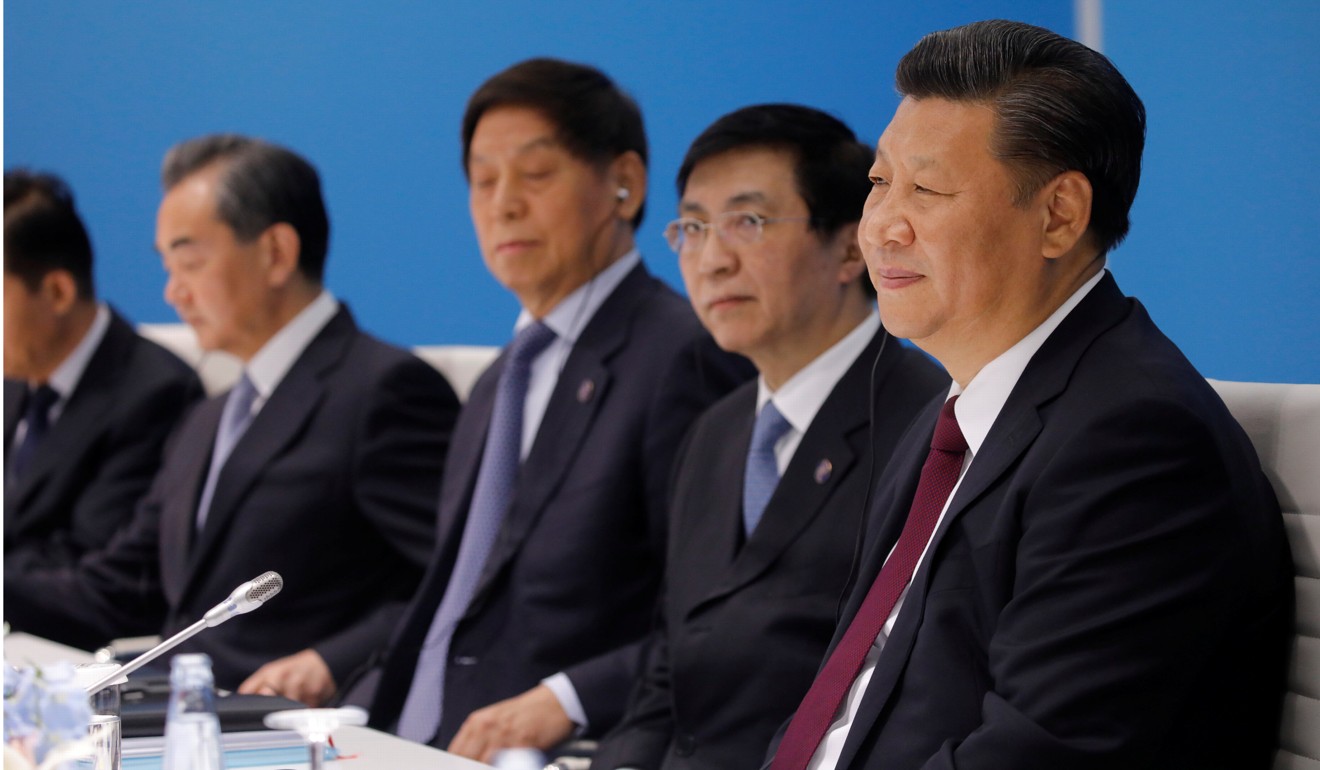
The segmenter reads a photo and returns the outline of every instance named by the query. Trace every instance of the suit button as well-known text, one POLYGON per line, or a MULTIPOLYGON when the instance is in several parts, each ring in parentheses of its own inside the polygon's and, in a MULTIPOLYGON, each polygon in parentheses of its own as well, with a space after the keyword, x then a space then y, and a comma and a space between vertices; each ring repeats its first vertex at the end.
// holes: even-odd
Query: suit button
POLYGON ((479 661, 477 657, 473 656, 455 656, 453 659, 453 665, 460 666, 475 666, 479 661))
POLYGON ((681 757, 689 757, 694 753, 695 747, 695 737, 690 734, 682 733, 677 737, 675 748, 677 755, 681 757))

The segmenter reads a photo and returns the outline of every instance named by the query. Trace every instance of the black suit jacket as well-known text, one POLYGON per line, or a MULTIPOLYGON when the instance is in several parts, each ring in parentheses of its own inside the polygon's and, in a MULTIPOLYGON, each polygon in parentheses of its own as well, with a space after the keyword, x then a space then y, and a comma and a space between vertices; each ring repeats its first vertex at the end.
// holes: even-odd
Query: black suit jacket
MULTIPOLYGON (((838 768, 1021 768, 1266 768, 1275 743, 1292 609, 1292 573, 1277 502, 1249 441, 1212 389, 1153 323, 1138 302, 1123 297, 1109 275, 1061 322, 1030 362, 968 469, 915 577, 849 733, 838 768)), ((937 399, 908 433, 873 508, 877 528, 839 633, 846 627, 903 525, 942 399, 937 399)))
POLYGON ((162 467, 130 526, 106 551, 84 560, 76 569, 30 576, 5 584, 6 614, 14 627, 85 647, 124 634, 180 631, 222 600, 238 585, 270 569, 282 574, 285 589, 261 609, 205 631, 177 649, 209 653, 218 686, 232 689, 266 661, 311 647, 319 652, 340 684, 385 640, 420 578, 432 546, 439 477, 459 403, 444 378, 420 359, 359 332, 347 309, 341 309, 292 366, 234 448, 219 477, 205 527, 194 536, 196 511, 225 397, 204 401, 183 420, 167 447, 162 467))
MULTIPOLYGON (((532 447, 522 467, 512 505, 471 602, 453 637, 445 685, 443 720, 435 743, 445 747, 471 711, 528 690, 549 674, 568 672, 595 732, 608 728, 619 718, 641 654, 617 655, 617 649, 636 643, 649 630, 664 554, 666 485, 672 459, 685 432, 695 416, 753 372, 744 360, 724 355, 701 328, 687 303, 639 265, 624 278, 587 324, 564 363, 532 447)), ((459 421, 441 492, 438 549, 384 663, 371 714, 374 726, 392 728, 409 688, 421 644, 440 601, 461 540, 504 357, 499 358, 477 382, 459 421)))
POLYGON ((841 597, 851 569, 874 465, 883 466, 909 422, 934 394, 948 389, 948 377, 922 353, 906 348, 880 330, 842 376, 804 434, 755 531, 742 546, 742 481, 754 420, 757 385, 752 381, 713 407, 696 422, 677 464, 671 502, 671 526, 661 627, 653 636, 645 675, 633 693, 623 723, 602 742, 593 762, 593 768, 635 767, 650 770, 726 770, 758 766, 775 731, 805 694, 834 630, 841 597), (874 431, 870 425, 872 405, 877 413, 874 431))
MULTIPOLYGON (((139 336, 123 318, 112 310, 109 325, 58 418, 33 456, 24 477, 5 487, 4 526, 5 577, 34 569, 72 565, 86 552, 104 548, 115 533, 125 526, 159 466, 161 450, 166 438, 185 408, 202 396, 202 387, 191 367, 158 345, 139 336)), ((6 481, 12 440, 26 408, 24 382, 4 380, 4 436, 6 481)))

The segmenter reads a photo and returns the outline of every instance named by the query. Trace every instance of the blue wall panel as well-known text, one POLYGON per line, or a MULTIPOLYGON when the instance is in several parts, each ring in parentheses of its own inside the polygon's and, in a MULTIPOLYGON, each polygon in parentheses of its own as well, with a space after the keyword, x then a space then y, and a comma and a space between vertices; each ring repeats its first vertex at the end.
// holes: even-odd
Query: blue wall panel
POLYGON ((658 231, 674 211, 673 174, 689 141, 715 117, 747 103, 770 100, 800 101, 834 111, 872 143, 895 106, 891 79, 897 58, 926 31, 990 15, 1013 13, 1066 33, 1071 29, 1071 8, 1058 0, 915 4, 762 2, 752 3, 614 3, 579 0, 464 3, 256 2, 47 2, 14 0, 5 5, 5 164, 48 168, 69 177, 97 245, 100 291, 140 322, 176 320, 162 300, 163 273, 151 245, 159 193, 156 174, 163 151, 185 136, 233 129, 270 138, 305 154, 322 172, 333 228, 327 283, 351 304, 365 326, 396 342, 504 343, 517 305, 485 272, 467 214, 466 187, 459 165, 458 127, 466 97, 487 76, 530 55, 554 55, 599 65, 639 99, 653 142, 651 194, 640 245, 650 266, 677 287, 679 273, 658 231))
POLYGON ((1142 183, 1133 212, 1132 234, 1110 262, 1126 291, 1142 298, 1156 320, 1208 377, 1320 383, 1320 249, 1317 245, 1320 198, 1320 3, 1308 0, 1243 3, 1236 0, 1198 0, 1194 2, 1110 2, 1105 4, 1105 49, 1144 100, 1148 111, 1148 135, 1142 183))
MULTIPOLYGON (((587 1, 455 3, 255 2, 43 2, 13 0, 5 6, 5 163, 54 170, 70 179, 93 235, 101 293, 139 321, 176 320, 160 296, 164 275, 152 247, 160 155, 179 138, 232 129, 285 143, 308 157, 321 171, 333 224, 328 286, 352 305, 364 326, 395 342, 497 344, 506 341, 517 304, 484 271, 469 222, 457 135, 464 99, 486 76, 525 57, 550 54, 601 66, 640 100, 652 141, 652 179, 640 246, 651 268, 678 287, 678 272, 658 230, 674 209, 673 173, 688 143, 709 121, 733 108, 758 101, 798 101, 827 109, 849 122, 866 142, 874 142, 896 105, 891 79, 896 60, 925 32, 980 18, 1010 16, 1072 34, 1072 3, 1061 0, 901 3, 892 2, 612 3, 587 1)), ((1124 289, 1145 299, 1155 316, 1209 376, 1320 382, 1320 327, 1309 305, 1317 287, 1315 221, 1317 4, 1304 1, 1248 13, 1227 2, 1195 5, 1200 24, 1146 3, 1105 6, 1105 45, 1151 107, 1151 142, 1131 239, 1112 263, 1124 289)))

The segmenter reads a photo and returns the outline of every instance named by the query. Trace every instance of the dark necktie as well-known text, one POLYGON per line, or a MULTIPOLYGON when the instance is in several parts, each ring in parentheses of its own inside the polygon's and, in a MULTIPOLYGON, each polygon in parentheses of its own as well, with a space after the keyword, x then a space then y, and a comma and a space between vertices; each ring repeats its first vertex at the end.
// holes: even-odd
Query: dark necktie
POLYGON ((59 393, 48 385, 44 384, 30 391, 28 395, 24 418, 26 425, 26 432, 22 442, 15 450, 9 466, 11 480, 16 481, 20 479, 35 454, 37 448, 44 438, 50 425, 50 410, 60 399, 59 393))
POLYGON ((922 468, 914 498, 904 527, 892 552, 884 564, 843 637, 819 673, 794 716, 777 751, 771 770, 804 770, 812 758, 902 592, 911 580, 918 561, 933 533, 937 521, 959 477, 967 445, 954 414, 956 396, 946 401, 937 421, 928 456, 922 468))
POLYGON ((520 464, 524 405, 529 384, 531 363, 555 338, 555 333, 542 322, 534 322, 520 331, 511 344, 499 380, 481 463, 457 557, 442 599, 434 615, 417 662, 409 692, 399 717, 397 734, 401 737, 421 743, 429 743, 437 732, 441 721, 445 671, 449 648, 455 628, 471 601, 487 560, 512 500, 520 464))
POLYGON ((749 537, 757 525, 780 478, 774 447, 780 438, 792 427, 771 401, 767 401, 757 417, 750 442, 744 481, 743 504, 744 531, 749 537))

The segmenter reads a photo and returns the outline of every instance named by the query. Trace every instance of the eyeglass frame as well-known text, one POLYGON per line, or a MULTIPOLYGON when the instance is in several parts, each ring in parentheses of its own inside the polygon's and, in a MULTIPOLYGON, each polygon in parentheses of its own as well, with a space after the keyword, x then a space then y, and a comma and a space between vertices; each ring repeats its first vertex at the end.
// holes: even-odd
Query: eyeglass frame
POLYGON ((811 216, 781 217, 766 217, 753 211, 733 210, 718 213, 709 223, 692 217, 679 217, 667 223, 663 231, 664 238, 674 253, 681 256, 688 247, 689 236, 682 229, 684 223, 700 227, 702 246, 711 230, 727 244, 749 245, 759 242, 764 236, 764 228, 766 224, 795 221, 815 223, 818 218, 811 216), (750 218, 756 225, 756 234, 749 239, 729 236, 727 223, 738 217, 750 218), (676 231, 676 236, 670 237, 671 229, 676 231), (682 238, 679 242, 675 244, 675 238, 682 238))

